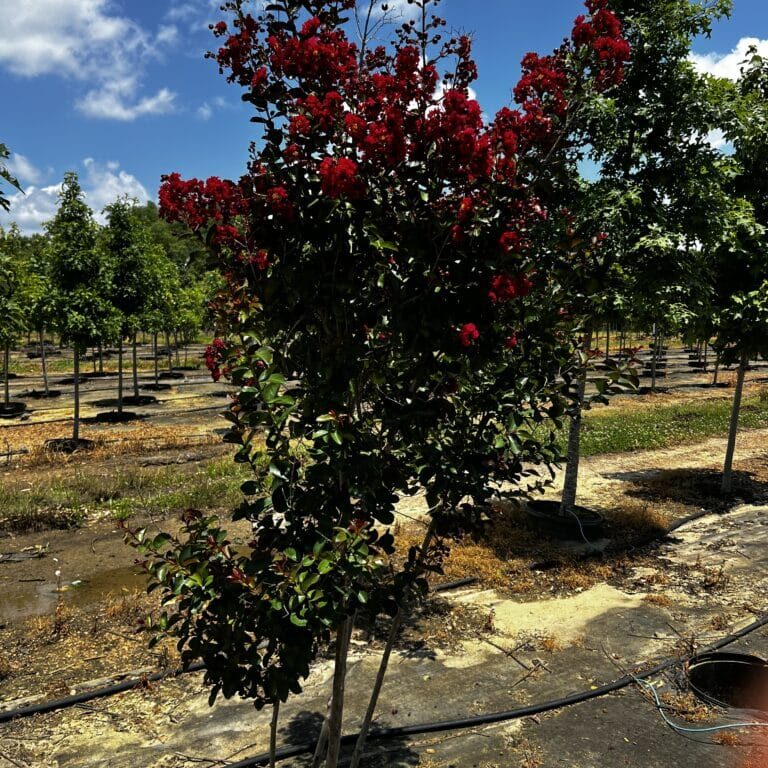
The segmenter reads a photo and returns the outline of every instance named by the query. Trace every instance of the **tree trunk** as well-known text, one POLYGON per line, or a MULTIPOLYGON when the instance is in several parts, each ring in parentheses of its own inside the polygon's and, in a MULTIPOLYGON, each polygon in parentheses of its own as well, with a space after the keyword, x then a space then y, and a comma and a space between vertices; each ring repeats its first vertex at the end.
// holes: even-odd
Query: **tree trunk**
POLYGON ((118 413, 122 414, 123 410, 124 384, 123 385, 124 374, 123 357, 124 359, 123 342, 123 338, 121 334, 118 345, 118 413))
POLYGON ((582 421, 582 413, 585 396, 587 375, 589 360, 588 355, 591 345, 592 333, 590 329, 585 336, 584 343, 585 362, 579 374, 575 407, 575 411, 571 419, 569 430, 566 460, 566 466, 560 511, 560 515, 566 515, 572 512, 576 503, 580 454, 580 433, 582 421))
POLYGON ((79 346, 75 343, 74 352, 74 410, 73 433, 73 441, 75 444, 79 441, 80 431, 80 353, 79 346))
POLYGON ((719 351, 716 356, 715 366, 713 379, 712 386, 716 387, 718 383, 720 363, 720 356, 719 351))
POLYGON ((343 723, 344 701, 348 654, 352 631, 353 618, 349 617, 337 630, 336 650, 333 683, 333 692, 328 729, 328 747, 326 758, 325 768, 337 768, 340 754, 343 723))
POLYGON ((176 360, 176 364, 177 368, 181 366, 180 358, 178 340, 177 332, 175 330, 173 334, 175 352, 176 360))
POLYGON ((42 373, 44 385, 44 391, 47 399, 49 392, 49 386, 47 370, 46 354, 43 329, 39 328, 39 335, 41 351, 41 359, 42 373))
POLYGON ((6 343, 4 347, 4 405, 6 410, 8 410, 10 402, 9 372, 10 344, 6 343))
POLYGON ((99 365, 99 374, 102 375, 104 374, 104 364, 103 345, 100 340, 98 349, 99 365))
POLYGON ((135 331, 132 338, 132 352, 133 374, 133 381, 134 397, 138 401, 139 395, 138 366, 137 345, 137 335, 135 331))
POLYGON ((168 371, 171 372, 173 371, 172 358, 172 352, 170 342, 170 334, 166 329, 165 333, 165 337, 166 349, 168 361, 168 371))
MULTIPOLYGON (((377 705, 392 651, 405 616, 405 609, 402 605, 393 618, 390 630, 369 702, 361 727, 351 760, 349 768, 358 768, 362 756, 366 741, 377 705)), ((435 523, 434 518, 428 529, 422 544, 417 563, 421 565, 434 535, 435 523)))
POLYGON ((656 325, 654 323, 653 336, 654 340, 653 344, 652 361, 652 383, 651 388, 652 392, 656 393, 657 373, 658 347, 659 345, 659 336, 656 325))
POLYGON ((276 700, 273 705, 273 709, 270 730, 270 745, 269 749, 270 757, 270 768, 276 768, 277 734, 277 728, 279 716, 280 702, 276 700))
POLYGON ((605 357, 607 361, 610 357, 610 325, 606 329, 606 344, 605 357))
POLYGON ((154 377, 155 385, 157 386, 159 382, 159 374, 158 351, 158 335, 155 331, 153 335, 154 365, 154 377))
POLYGON ((741 404, 748 358, 745 353, 742 357, 738 370, 731 417, 721 490, 723 494, 730 494, 732 491, 733 475, 733 465, 741 404))

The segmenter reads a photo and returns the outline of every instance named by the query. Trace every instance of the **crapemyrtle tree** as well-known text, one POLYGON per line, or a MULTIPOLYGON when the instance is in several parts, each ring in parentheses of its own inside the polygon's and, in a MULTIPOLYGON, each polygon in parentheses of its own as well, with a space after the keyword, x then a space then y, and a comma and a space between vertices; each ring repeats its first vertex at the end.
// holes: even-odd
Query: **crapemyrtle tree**
POLYGON ((566 278, 590 259, 591 249, 572 245, 566 232, 570 218, 552 204, 573 160, 579 115, 591 99, 619 82, 630 50, 605 0, 590 0, 571 37, 550 56, 527 55, 516 94, 517 108, 504 108, 489 122, 468 91, 477 74, 468 37, 444 37, 431 0, 416 0, 417 17, 397 30, 391 46, 371 47, 365 31, 356 44, 346 35, 355 0, 279 0, 252 16, 242 1, 224 3, 230 17, 212 28, 223 44, 214 57, 251 106, 262 132, 240 181, 166 179, 159 195, 163 214, 202 234, 226 281, 213 304, 220 337, 206 353, 213 377, 226 377, 240 388, 228 416, 237 462, 257 464, 258 436, 263 435, 270 468, 266 482, 248 481, 236 517, 249 519, 254 533, 247 549, 235 551, 217 521, 188 513, 181 536, 133 534, 170 608, 156 624, 177 634, 184 659, 203 658, 213 695, 252 697, 258 707, 273 703, 272 750, 280 702, 298 690, 322 644, 335 637, 335 668, 332 704, 316 758, 335 768, 339 755, 347 652, 355 614, 364 607, 401 615, 400 608, 426 588, 426 577, 445 552, 436 537, 470 505, 486 504, 502 484, 521 485, 528 462, 549 465, 558 458, 555 435, 574 373, 574 329, 582 319, 567 311, 566 278), (398 561, 390 528, 400 496, 424 490, 430 523, 424 542, 398 561))
POLYGON ((74 449, 80 444, 80 358, 85 349, 105 339, 116 339, 121 319, 109 300, 111 289, 110 266, 97 247, 98 227, 93 218, 93 213, 84 201, 82 192, 76 173, 70 172, 65 175, 59 198, 60 203, 56 215, 46 226, 49 239, 47 258, 49 264, 57 329, 63 342, 72 346, 74 354, 74 393, 75 397, 72 442, 74 449))

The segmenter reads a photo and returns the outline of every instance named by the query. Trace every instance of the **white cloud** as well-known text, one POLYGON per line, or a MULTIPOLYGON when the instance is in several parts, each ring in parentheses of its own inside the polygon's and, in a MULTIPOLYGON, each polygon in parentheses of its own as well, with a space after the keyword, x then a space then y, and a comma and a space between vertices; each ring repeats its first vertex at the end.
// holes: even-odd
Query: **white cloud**
POLYGON ((768 40, 751 37, 745 37, 740 39, 735 48, 730 53, 713 53, 703 54, 691 53, 690 60, 698 71, 719 77, 734 80, 739 78, 742 65, 747 56, 747 52, 753 45, 762 56, 768 56, 768 40))
MULTIPOLYGON (((79 175, 86 202, 94 211, 99 222, 104 223, 102 209, 120 196, 126 194, 143 204, 150 199, 146 189, 133 175, 121 169, 119 163, 114 161, 99 163, 91 158, 86 158, 82 164, 84 171, 79 175)), ((11 210, 7 213, 0 211, 0 226, 6 227, 12 222, 16 222, 22 231, 27 234, 41 231, 43 223, 52 219, 58 208, 58 200, 61 184, 42 187, 31 185, 24 190, 26 194, 18 193, 10 196, 11 210)))
POLYGON ((706 140, 714 149, 723 149, 729 146, 728 142, 722 130, 716 129, 706 135, 706 140))
POLYGON ((179 36, 178 28, 174 25, 164 25, 159 28, 156 37, 156 41, 160 44, 171 45, 177 41, 179 36))
POLYGON ((408 0, 376 0, 376 4, 374 8, 374 16, 381 17, 386 14, 394 21, 410 18, 414 18, 420 11, 419 7, 414 3, 409 3, 408 0))
POLYGON ((135 98, 138 87, 135 78, 126 78, 108 83, 100 88, 89 91, 77 104, 78 109, 90 117, 128 122, 147 115, 160 115, 172 112, 175 108, 176 95, 164 87, 151 97, 135 98))
POLYGON ((80 109, 91 116, 123 120, 131 120, 143 115, 170 111, 173 105, 172 94, 164 88, 153 96, 143 97, 139 94, 140 79, 148 62, 157 55, 157 45, 170 45, 176 38, 177 30, 171 25, 162 26, 154 38, 136 22, 115 12, 111 0, 37 0, 19 3, 12 0, 0 0, 0 63, 15 74, 24 77, 59 76, 89 84, 90 90, 79 102, 80 109))
POLYGON ((197 110, 197 115, 200 119, 204 121, 208 121, 211 117, 213 113, 213 108, 205 101, 197 110))
POLYGON ((6 163, 7 169, 23 184, 39 184, 43 176, 42 172, 31 163, 26 156, 14 152, 6 163))

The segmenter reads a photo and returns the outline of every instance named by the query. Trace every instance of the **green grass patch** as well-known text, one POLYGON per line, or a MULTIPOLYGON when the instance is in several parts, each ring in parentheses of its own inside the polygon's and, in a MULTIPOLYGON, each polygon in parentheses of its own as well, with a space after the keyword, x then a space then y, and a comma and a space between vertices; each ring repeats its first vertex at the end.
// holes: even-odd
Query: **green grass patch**
MULTIPOLYGON (((732 404, 730 399, 713 399, 677 405, 659 405, 640 410, 605 409, 586 413, 583 425, 581 455, 586 456, 664 448, 693 443, 712 437, 726 437, 728 430, 732 404)), ((745 400, 742 406, 739 426, 745 429, 768 428, 768 402, 756 397, 745 400)), ((565 445, 565 433, 561 441, 565 445)))
MULTIPOLYGON (((99 468, 81 470, 72 475, 47 482, 43 480, 30 487, 0 486, 0 531, 20 532, 45 529, 74 527, 90 514, 110 513, 115 519, 126 519, 137 513, 158 517, 176 514, 191 508, 210 511, 232 508, 242 500, 240 487, 244 480, 252 478, 253 474, 247 465, 236 464, 231 457, 223 457, 199 465, 135 468, 108 472, 99 468)), ((266 475, 266 466, 258 468, 266 475)))

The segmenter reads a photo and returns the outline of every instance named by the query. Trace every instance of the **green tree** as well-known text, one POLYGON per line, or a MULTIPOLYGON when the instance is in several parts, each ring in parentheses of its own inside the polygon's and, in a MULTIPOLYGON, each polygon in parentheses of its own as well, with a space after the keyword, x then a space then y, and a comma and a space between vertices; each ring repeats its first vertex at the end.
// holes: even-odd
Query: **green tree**
MULTIPOLYGON (((743 67, 740 78, 733 91, 725 127, 725 135, 733 146, 733 157, 724 174, 724 186, 731 200, 729 226, 724 227, 721 245, 714 253, 713 277, 716 335, 723 363, 737 365, 738 369, 722 484, 722 493, 731 493, 733 481, 733 467, 740 410, 746 370, 751 359, 768 354, 768 59, 762 57, 753 49, 743 67)), ((721 84, 723 92, 729 89, 728 84, 721 84)))
MULTIPOLYGON (((713 20, 729 13, 731 0, 719 0, 705 4, 692 0, 612 0, 611 7, 622 21, 633 55, 622 82, 606 99, 591 102, 592 115, 585 133, 592 147, 591 157, 598 165, 597 179, 584 185, 572 205, 585 221, 599 221, 607 234, 601 261, 594 262, 589 282, 569 290, 577 306, 592 316, 584 330, 588 343, 594 330, 594 319, 606 313, 615 284, 610 276, 618 278, 636 323, 655 329, 652 369, 652 388, 656 386, 656 361, 665 331, 678 324, 684 309, 702 298, 701 260, 696 251, 696 243, 712 238, 723 213, 721 191, 718 184, 719 153, 706 141, 709 130, 717 125, 721 112, 706 79, 696 72, 688 59, 694 37, 709 34, 713 20)), ((582 371, 569 432, 561 513, 572 512, 577 497, 581 417, 587 370, 582 371)))
POLYGON ((46 226, 50 241, 47 255, 54 296, 56 324, 63 343, 71 345, 74 352, 74 367, 75 397, 72 442, 76 447, 80 439, 80 358, 87 347, 108 339, 116 339, 119 332, 120 317, 108 299, 111 292, 110 266, 97 247, 98 227, 94 220, 92 211, 85 203, 77 175, 71 171, 65 175, 59 198, 60 202, 56 215, 46 226))
POLYGON ((21 257, 21 236, 17 227, 13 224, 7 233, 0 228, 0 346, 3 352, 3 379, 4 385, 3 410, 10 413, 11 407, 9 385, 9 364, 11 347, 17 340, 26 327, 22 293, 21 257))
POLYGON ((152 241, 149 229, 137 212, 136 203, 128 198, 121 198, 105 208, 108 223, 102 232, 101 243, 104 260, 110 265, 111 281, 110 301, 120 314, 118 366, 118 412, 123 413, 123 341, 127 338, 131 342, 134 398, 139 399, 137 344, 137 335, 149 310, 161 289, 157 282, 155 265, 164 255, 162 249, 152 241))
MULTIPOLYGON (((4 182, 19 191, 22 191, 18 181, 7 168, 7 161, 10 157, 11 153, 5 144, 0 143, 0 181, 4 182)), ((0 187, 0 208, 7 211, 10 207, 10 202, 6 196, 5 190, 0 187)))

